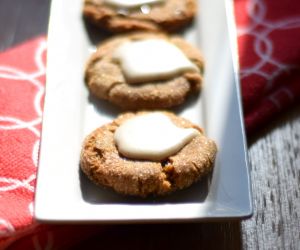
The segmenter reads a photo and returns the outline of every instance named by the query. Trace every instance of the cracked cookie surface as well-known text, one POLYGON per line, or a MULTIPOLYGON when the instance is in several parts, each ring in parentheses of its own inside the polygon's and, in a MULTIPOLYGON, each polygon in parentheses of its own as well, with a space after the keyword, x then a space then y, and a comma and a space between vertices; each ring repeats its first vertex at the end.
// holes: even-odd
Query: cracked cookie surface
POLYGON ((124 109, 129 109, 133 110, 140 109, 144 109, 167 108, 179 105, 184 102, 189 94, 199 92, 202 84, 202 75, 204 64, 202 55, 200 51, 186 42, 182 38, 175 36, 170 36, 160 33, 156 34, 150 33, 133 33, 128 35, 123 35, 115 37, 101 43, 96 52, 92 55, 87 64, 85 74, 85 80, 90 92, 98 98, 107 100, 116 105, 124 109), (178 47, 184 53, 186 57, 196 65, 200 72, 185 72, 170 79, 143 83, 141 84, 131 84, 127 83, 119 64, 114 61, 112 57, 113 52, 122 42, 146 39, 148 38, 155 38, 164 39, 178 47))
POLYGON ((178 30, 192 22, 197 10, 196 0, 166 0, 165 3, 147 6, 146 7, 147 11, 146 12, 139 8, 129 10, 117 8, 104 3, 104 0, 84 0, 83 14, 86 19, 92 23, 103 29, 113 32, 143 31, 156 31, 163 30, 173 32, 178 30))
POLYGON ((83 172, 96 184, 114 189, 116 192, 124 194, 145 197, 149 195, 166 195, 176 190, 188 187, 208 174, 212 169, 217 149, 215 143, 204 135, 202 129, 185 119, 179 117, 169 112, 162 112, 170 118, 175 125, 182 128, 196 128, 200 133, 179 151, 175 154, 159 162, 143 160, 143 161, 128 159, 119 154, 118 150, 114 142, 114 133, 119 126, 132 117, 147 113, 148 112, 139 112, 137 113, 126 113, 121 115, 112 122, 97 129, 87 136, 83 144, 81 154, 80 165, 83 172))

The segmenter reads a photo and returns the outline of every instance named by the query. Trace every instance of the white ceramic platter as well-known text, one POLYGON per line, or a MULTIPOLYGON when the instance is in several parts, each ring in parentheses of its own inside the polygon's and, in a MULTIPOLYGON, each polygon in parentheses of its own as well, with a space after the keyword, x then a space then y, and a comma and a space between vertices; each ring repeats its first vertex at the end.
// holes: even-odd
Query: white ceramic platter
POLYGON ((175 109, 176 113, 204 127, 207 135, 216 141, 219 148, 213 175, 185 190, 177 192, 167 197, 144 199, 120 196, 112 191, 95 186, 79 170, 79 157, 83 138, 95 128, 115 118, 120 110, 105 102, 96 100, 89 95, 83 80, 84 67, 87 59, 94 50, 96 41, 102 37, 95 35, 95 30, 85 25, 81 13, 83 0, 52 0, 48 45, 47 81, 40 156, 35 203, 35 216, 37 220, 47 222, 74 222, 78 223, 123 222, 187 221, 244 218, 250 216, 252 212, 251 195, 239 91, 233 10, 232 0, 199 0, 199 14, 192 27, 182 35, 189 41, 203 50, 206 61, 205 84, 200 96, 188 100, 187 104, 175 109))

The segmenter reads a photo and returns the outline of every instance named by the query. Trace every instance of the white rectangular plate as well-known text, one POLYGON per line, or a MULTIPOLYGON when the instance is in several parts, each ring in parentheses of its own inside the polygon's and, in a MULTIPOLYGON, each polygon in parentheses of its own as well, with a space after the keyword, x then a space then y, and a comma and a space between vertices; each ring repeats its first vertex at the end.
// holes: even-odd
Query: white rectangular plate
POLYGON ((237 71, 237 62, 234 23, 231 0, 199 0, 199 14, 192 27, 182 35, 189 41, 203 50, 206 63, 204 88, 199 96, 174 111, 179 115, 187 118, 203 127, 209 137, 215 140, 218 146, 218 153, 213 173, 211 177, 185 190, 176 192, 168 197, 143 199, 121 196, 109 190, 105 190, 92 184, 79 170, 79 157, 83 138, 94 129, 115 118, 120 111, 108 104, 90 97, 83 80, 84 71, 86 60, 95 48, 95 41, 100 38, 95 35, 95 30, 85 26, 81 13, 83 0, 52 0, 48 46, 47 81, 42 136, 35 203, 35 216, 38 221, 59 222, 131 222, 164 221, 182 221, 235 218, 245 218, 252 214, 251 194, 242 119, 237 71))

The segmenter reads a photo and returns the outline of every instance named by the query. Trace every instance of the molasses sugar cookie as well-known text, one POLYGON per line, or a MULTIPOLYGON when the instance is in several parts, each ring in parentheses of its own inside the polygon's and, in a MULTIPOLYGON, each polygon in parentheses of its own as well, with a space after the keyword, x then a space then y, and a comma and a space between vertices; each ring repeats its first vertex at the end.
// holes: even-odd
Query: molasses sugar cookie
POLYGON ((175 31, 185 26, 191 22, 196 13, 197 6, 195 0, 84 0, 83 16, 89 21, 103 29, 113 32, 135 31, 139 30, 150 31, 166 30, 164 31, 175 31))
POLYGON ((212 169, 217 149, 215 143, 205 136, 202 129, 185 119, 179 117, 169 112, 139 112, 137 113, 126 113, 120 116, 110 123, 103 126, 97 129, 87 136, 83 144, 81 155, 81 168, 86 175, 95 183, 99 185, 111 188, 117 192, 127 195, 131 195, 145 197, 149 195, 166 195, 176 190, 188 187, 209 173, 212 169))
POLYGON ((91 93, 99 98, 107 100, 124 109, 144 109, 167 108, 178 105, 184 102, 187 96, 192 92, 196 93, 200 90, 202 82, 203 64, 203 58, 201 52, 178 36, 168 36, 164 34, 142 33, 134 33, 127 35, 123 35, 111 38, 101 44, 96 51, 91 57, 87 64, 85 75, 85 81, 91 93))

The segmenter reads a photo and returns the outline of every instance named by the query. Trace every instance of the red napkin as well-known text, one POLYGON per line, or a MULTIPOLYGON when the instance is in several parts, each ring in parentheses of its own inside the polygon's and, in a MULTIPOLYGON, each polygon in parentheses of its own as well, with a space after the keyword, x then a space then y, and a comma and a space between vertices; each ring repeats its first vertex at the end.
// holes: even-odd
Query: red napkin
POLYGON ((0 249, 3 249, 10 244, 13 249, 45 249, 53 247, 69 247, 87 237, 90 237, 103 228, 82 226, 42 226, 37 224, 33 219, 33 204, 41 126, 45 79, 46 40, 45 37, 40 37, 1 54, 0 55, 0 249))
POLYGON ((36 176, 37 158, 39 146, 41 120, 45 78, 45 63, 46 43, 45 38, 39 38, 8 51, 0 54, 0 240, 3 239, 0 245, 10 241, 22 234, 32 230, 35 225, 32 219, 34 188, 36 176))
MULTIPOLYGON (((46 42, 43 36, 8 51, 0 54, 0 250, 9 245, 14 249, 31 249, 64 248, 93 235, 107 227, 67 226, 41 226, 33 221, 32 214, 34 190, 40 134, 45 75, 45 62, 46 42)), ((299 68, 300 62, 300 17, 299 12, 300 4, 298 0, 275 1, 269 0, 235 0, 236 17, 238 26, 238 36, 241 76, 241 81, 246 127, 249 134, 265 123, 271 122, 274 116, 287 108, 300 99, 300 83, 299 68)))
POLYGON ((300 91, 300 47, 299 43, 300 35, 300 2, 297 0, 276 1, 272 0, 235 0, 235 11, 237 24, 238 36, 241 86, 245 118, 245 122, 247 133, 250 134, 266 123, 271 122, 273 117, 278 113, 285 110, 295 102, 299 101, 300 91))

